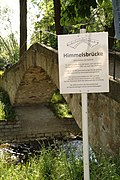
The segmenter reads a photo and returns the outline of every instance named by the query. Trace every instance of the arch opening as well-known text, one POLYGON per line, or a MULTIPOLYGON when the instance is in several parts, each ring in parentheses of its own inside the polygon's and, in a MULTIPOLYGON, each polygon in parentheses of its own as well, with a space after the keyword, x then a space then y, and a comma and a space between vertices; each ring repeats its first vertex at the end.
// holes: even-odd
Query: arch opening
POLYGON ((22 80, 20 84, 16 93, 16 95, 14 101, 14 106, 26 106, 35 104, 48 103, 50 102, 51 97, 53 93, 56 89, 56 87, 55 85, 50 78, 46 73, 41 67, 30 67, 24 75, 22 80))

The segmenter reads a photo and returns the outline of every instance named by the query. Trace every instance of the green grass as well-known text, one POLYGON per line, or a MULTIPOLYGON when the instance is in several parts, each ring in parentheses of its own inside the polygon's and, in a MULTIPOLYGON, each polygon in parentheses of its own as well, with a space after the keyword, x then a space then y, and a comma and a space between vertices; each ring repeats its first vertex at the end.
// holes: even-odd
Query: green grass
MULTIPOLYGON (((68 156, 66 152, 66 151, 62 149, 56 150, 50 148, 46 149, 43 147, 41 151, 41 155, 30 158, 28 162, 25 164, 21 164, 15 165, 8 163, 7 163, 3 160, 0 161, 0 180, 52 180, 83 180, 84 173, 83 172, 83 163, 81 159, 81 158, 76 159, 75 156, 74 150, 71 150, 71 152, 68 159, 68 156)), ((115 160, 113 160, 110 156, 109 158, 102 154, 99 158, 98 162, 92 161, 90 163, 90 174, 91 180, 119 180, 120 178, 120 161, 119 159, 120 157, 115 160)))

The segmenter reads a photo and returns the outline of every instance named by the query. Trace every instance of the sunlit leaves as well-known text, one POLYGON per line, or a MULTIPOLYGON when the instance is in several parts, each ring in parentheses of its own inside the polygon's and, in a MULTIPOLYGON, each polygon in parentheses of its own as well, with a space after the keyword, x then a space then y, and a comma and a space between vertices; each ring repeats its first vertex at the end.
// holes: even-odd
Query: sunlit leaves
POLYGON ((98 2, 101 6, 103 2, 103 0, 98 0, 98 2))
POLYGON ((56 46, 56 36, 53 35, 48 32, 50 32, 54 34, 55 34, 55 27, 54 14, 54 10, 53 1, 52 0, 46 1, 48 0, 42 0, 44 1, 40 1, 37 5, 40 11, 37 15, 37 21, 35 23, 35 30, 32 38, 31 43, 34 43, 34 41, 39 41, 39 42, 55 48, 56 46), (41 13, 43 14, 41 15, 40 13, 41 13))
POLYGON ((12 33, 10 34, 6 37, 4 37, 0 36, 0 43, 1 47, 0 52, 0 58, 4 60, 6 63, 8 62, 13 64, 17 62, 19 59, 19 46, 15 36, 16 35, 12 33))
MULTIPOLYGON (((110 0, 79 0, 61 0, 61 18, 60 22, 63 27, 64 27, 64 33, 79 33, 80 24, 87 24, 87 30, 88 32, 95 31, 102 31, 107 30, 106 27, 109 28, 114 28, 113 24, 112 1, 110 0)), ((39 1, 38 5, 39 5, 40 12, 39 14, 42 12, 43 17, 41 19, 39 18, 35 25, 35 28, 40 30, 41 29, 47 30, 55 34, 55 26, 54 15, 53 0, 41 0, 43 1, 39 1)), ((55 46, 54 41, 55 43, 55 39, 54 37, 44 33, 43 37, 42 38, 42 42, 48 45, 51 41, 55 46)), ((36 0, 35 0, 33 1, 38 1, 36 0)))
POLYGON ((79 22, 79 18, 84 18, 89 17, 91 13, 90 8, 91 10, 91 7, 95 8, 97 7, 97 3, 96 0, 88 0, 90 1, 84 0, 70 0, 65 2, 62 0, 62 7, 61 20, 61 24, 63 25, 74 24, 79 22))

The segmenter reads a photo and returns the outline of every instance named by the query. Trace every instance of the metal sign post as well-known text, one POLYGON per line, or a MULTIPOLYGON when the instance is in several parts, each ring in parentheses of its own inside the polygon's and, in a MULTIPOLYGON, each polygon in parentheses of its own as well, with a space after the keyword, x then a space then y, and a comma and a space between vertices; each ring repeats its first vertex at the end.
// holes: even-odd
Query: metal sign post
POLYGON ((88 115, 87 100, 87 93, 82 93, 82 123, 83 139, 83 154, 84 170, 84 180, 88 180, 90 179, 89 170, 89 149, 88 134, 88 115))
MULTIPOLYGON (((82 123, 83 139, 83 155, 84 171, 84 180, 88 180, 90 179, 89 170, 89 149, 88 134, 88 108, 87 97, 87 93, 83 93, 81 94, 82 96, 82 123)), ((80 33, 86 33, 86 27, 82 26, 81 25, 80 33)))

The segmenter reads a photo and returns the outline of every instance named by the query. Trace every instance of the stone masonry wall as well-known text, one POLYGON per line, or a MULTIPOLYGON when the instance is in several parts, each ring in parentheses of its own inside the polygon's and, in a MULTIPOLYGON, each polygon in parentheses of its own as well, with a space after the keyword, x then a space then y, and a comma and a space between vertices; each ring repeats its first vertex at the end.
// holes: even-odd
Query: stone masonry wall
MULTIPOLYGON (((115 155, 119 153, 120 143, 120 83, 110 80, 110 92, 108 93, 98 93, 88 94, 88 111, 89 131, 89 136, 90 144, 97 152, 99 148, 102 148, 108 152, 115 155)), ((68 95, 63 95, 66 100, 76 121, 81 128, 82 130, 82 110, 81 105, 82 107, 81 100, 81 94, 72 94, 68 95)))
MULTIPOLYGON (((6 143, 4 142, 11 143, 19 143, 29 141, 39 140, 43 139, 66 138, 71 138, 78 135, 80 136, 81 134, 81 132, 74 119, 56 119, 57 121, 57 123, 53 122, 55 121, 55 118, 53 118, 53 121, 51 118, 50 124, 46 126, 46 122, 43 124, 42 122, 38 127, 36 132, 35 127, 36 126, 29 126, 29 119, 28 121, 28 125, 26 126, 24 126, 25 125, 20 122, 22 122, 21 120, 13 121, 9 122, 11 121, 0 120, 0 143, 6 143), (31 128, 29 131, 25 129, 30 127, 31 128), (50 130, 49 126, 51 123, 52 127, 50 130), (23 129, 22 127, 23 125, 24 127, 23 129)), ((48 124, 48 119, 47 122, 48 124)))
MULTIPOLYGON (((103 147, 109 152, 114 154, 118 152, 120 145, 120 82, 110 79, 110 93, 103 93, 89 94, 88 97, 89 122, 89 131, 90 145, 95 149, 97 144, 98 147, 103 147)), ((22 95, 17 99, 18 92, 21 87, 21 82, 24 82, 24 77, 26 77, 27 72, 32 68, 42 68, 46 73, 49 77, 53 84, 53 89, 55 87, 59 89, 59 77, 58 62, 58 58, 57 51, 38 44, 34 44, 26 53, 19 63, 18 63, 13 67, 5 73, 5 75, 1 81, 1 86, 8 92, 11 99, 12 104, 17 106, 17 102, 19 105, 19 100, 22 95)), ((65 95, 64 93, 64 97, 70 108, 74 118, 80 128, 82 128, 81 111, 81 94, 71 94, 65 95)), ((25 95, 24 93, 24 105, 25 103, 25 96, 28 103, 28 92, 27 90, 25 95)), ((34 100, 31 97, 32 102, 34 100)), ((35 102, 35 97, 34 99, 35 102)))
POLYGON ((20 137, 21 123, 20 121, 13 121, 9 122, 11 121, 0 120, 0 143, 5 142, 18 141, 20 137))

